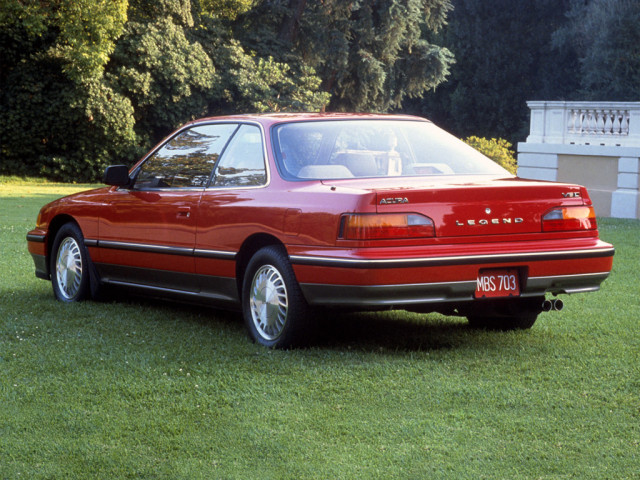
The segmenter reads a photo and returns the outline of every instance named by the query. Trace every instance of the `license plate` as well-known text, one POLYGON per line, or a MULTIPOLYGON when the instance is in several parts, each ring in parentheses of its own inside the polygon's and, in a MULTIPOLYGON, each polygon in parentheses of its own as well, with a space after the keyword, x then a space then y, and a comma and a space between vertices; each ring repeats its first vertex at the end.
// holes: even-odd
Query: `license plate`
POLYGON ((520 291, 519 278, 517 269, 486 269, 479 272, 477 279, 477 284, 475 294, 475 298, 492 297, 501 297, 520 296, 520 291))

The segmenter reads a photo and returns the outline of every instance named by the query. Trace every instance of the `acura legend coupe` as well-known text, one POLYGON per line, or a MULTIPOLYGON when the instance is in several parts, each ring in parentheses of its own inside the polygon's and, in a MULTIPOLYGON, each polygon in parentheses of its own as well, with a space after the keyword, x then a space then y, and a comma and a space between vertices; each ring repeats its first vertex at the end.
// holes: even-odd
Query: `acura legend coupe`
POLYGON ((27 240, 37 276, 51 281, 56 299, 68 303, 96 296, 107 286, 153 295, 241 309, 251 339, 265 346, 283 348, 306 342, 322 323, 317 311, 332 308, 355 310, 400 309, 466 317, 473 326, 497 329, 528 329, 542 311, 563 306, 557 295, 596 291, 610 273, 615 248, 599 239, 594 209, 586 189, 582 186, 520 179, 425 119, 410 116, 357 114, 269 114, 207 118, 187 123, 157 145, 134 166, 114 165, 105 169, 105 187, 61 198, 43 207, 27 240))

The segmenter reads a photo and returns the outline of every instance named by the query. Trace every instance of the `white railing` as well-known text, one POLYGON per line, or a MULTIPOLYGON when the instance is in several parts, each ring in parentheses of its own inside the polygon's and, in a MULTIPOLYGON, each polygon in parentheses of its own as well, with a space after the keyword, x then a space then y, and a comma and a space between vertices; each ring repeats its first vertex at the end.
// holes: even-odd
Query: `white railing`
POLYGON ((575 102, 553 101, 531 101, 527 103, 531 111, 530 135, 527 139, 527 143, 546 143, 611 146, 640 146, 640 102, 575 102))
POLYGON ((571 108, 568 113, 568 134, 588 137, 589 136, 600 136, 604 135, 619 136, 627 136, 629 133, 629 119, 630 117, 628 109, 599 109, 571 108))

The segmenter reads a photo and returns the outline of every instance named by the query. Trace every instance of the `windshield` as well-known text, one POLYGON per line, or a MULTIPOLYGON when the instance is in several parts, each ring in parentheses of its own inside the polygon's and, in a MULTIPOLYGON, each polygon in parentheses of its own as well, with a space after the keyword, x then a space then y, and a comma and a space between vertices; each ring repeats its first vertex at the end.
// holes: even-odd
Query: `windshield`
POLYGON ((274 147, 280 170, 287 179, 337 179, 359 177, 373 177, 482 174, 512 176, 508 172, 491 160, 453 136, 429 122, 404 120, 332 120, 282 124, 275 127, 274 147))

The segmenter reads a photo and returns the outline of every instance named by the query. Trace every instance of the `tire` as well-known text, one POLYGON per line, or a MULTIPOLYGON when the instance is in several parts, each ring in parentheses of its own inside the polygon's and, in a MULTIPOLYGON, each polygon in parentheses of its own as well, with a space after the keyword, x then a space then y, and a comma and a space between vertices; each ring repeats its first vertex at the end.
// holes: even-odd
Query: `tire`
POLYGON ((90 288, 90 275, 88 257, 82 234, 78 226, 72 223, 67 223, 61 227, 56 235, 51 252, 50 265, 51 277, 54 295, 59 301, 70 303, 83 300, 88 297, 90 288))
POLYGON ((245 324, 250 337, 255 342, 266 347, 283 349, 303 345, 313 336, 314 324, 310 310, 304 298, 284 248, 277 246, 269 246, 261 249, 251 258, 245 272, 242 291, 242 307, 245 324))
POLYGON ((504 331, 517 330, 524 330, 532 328, 536 321, 539 313, 528 313, 530 312, 517 315, 507 316, 502 317, 498 316, 468 316, 467 318, 470 325, 473 328, 504 331))

